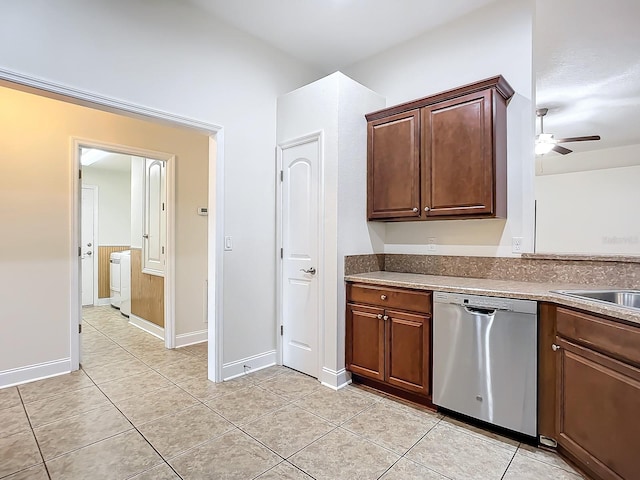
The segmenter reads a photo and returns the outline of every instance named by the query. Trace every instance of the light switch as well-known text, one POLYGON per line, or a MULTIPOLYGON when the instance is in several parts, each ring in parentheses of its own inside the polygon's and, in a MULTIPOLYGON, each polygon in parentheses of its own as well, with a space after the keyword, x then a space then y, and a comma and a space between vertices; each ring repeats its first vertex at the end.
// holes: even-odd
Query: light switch
POLYGON ((230 236, 225 236, 224 239, 224 250, 227 251, 231 251, 232 249, 232 237, 230 236))

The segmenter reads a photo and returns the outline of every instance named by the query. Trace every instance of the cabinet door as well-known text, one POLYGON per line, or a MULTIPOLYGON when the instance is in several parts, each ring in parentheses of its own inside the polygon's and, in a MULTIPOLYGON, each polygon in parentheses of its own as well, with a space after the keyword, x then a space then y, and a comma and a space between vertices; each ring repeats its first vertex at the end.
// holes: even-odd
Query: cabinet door
POLYGON ((640 410, 640 370, 557 337, 555 342, 560 346, 558 368, 557 440, 560 447, 576 458, 580 464, 602 479, 639 479, 640 475, 637 447, 640 436, 640 422, 637 417, 640 410))
POLYGON ((384 363, 385 359, 384 352, 385 345, 384 338, 385 333, 383 315, 384 309, 359 305, 348 303, 346 317, 346 368, 353 373, 375 379, 384 380, 384 363))
POLYGON ((427 217, 490 215, 494 213, 494 167, 492 111, 492 90, 486 90, 481 92, 465 95, 449 101, 439 103, 423 108, 421 114, 423 184, 422 185, 422 210, 428 209, 427 217))
POLYGON ((419 218, 421 213, 420 204, 419 109, 368 122, 368 216, 369 220, 412 217, 419 218))
POLYGON ((430 316, 386 310, 387 341, 386 350, 386 371, 385 380, 390 384, 408 390, 426 395, 430 394, 430 316))

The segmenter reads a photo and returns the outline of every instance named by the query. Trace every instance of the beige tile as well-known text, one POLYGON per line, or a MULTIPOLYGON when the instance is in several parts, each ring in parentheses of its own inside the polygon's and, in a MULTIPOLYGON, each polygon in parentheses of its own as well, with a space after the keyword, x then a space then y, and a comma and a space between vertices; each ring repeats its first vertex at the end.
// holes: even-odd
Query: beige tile
POLYGON ((503 478, 505 480, 538 480, 542 479, 565 480, 582 480, 583 477, 565 470, 546 463, 541 462, 518 452, 513 459, 503 478))
POLYGON ((49 480, 49 477, 43 464, 39 464, 16 473, 7 477, 3 477, 3 480, 49 480))
POLYGON ((469 434, 466 430, 441 422, 436 426, 406 454, 406 458, 429 468, 454 480, 466 480, 470 478, 477 480, 499 480, 506 470, 514 454, 506 448, 499 446, 493 441, 486 440, 477 435, 469 434))
POLYGON ((17 387, 8 387, 0 390, 0 410, 7 408, 14 407, 22 403, 19 395, 17 387))
POLYGON ((139 430, 164 458, 171 458, 189 449, 221 435, 235 427, 219 415, 203 405, 199 404, 195 406, 179 412, 139 426, 139 430))
POLYGON ((93 383, 82 370, 78 370, 69 374, 62 375, 18 386, 18 388, 25 404, 63 393, 67 393, 72 391, 81 389, 89 386, 93 386, 93 383))
POLYGON ((243 425, 253 421, 262 416, 272 412, 286 405, 290 402, 284 398, 266 391, 258 387, 251 387, 251 388, 238 391, 225 396, 217 397, 207 403, 211 408, 236 425, 243 425))
POLYGON ((208 357, 208 342, 203 342, 196 344, 182 347, 182 349, 190 354, 202 357, 208 357))
POLYGON ((258 477, 256 480, 314 480, 309 476, 296 467, 286 461, 284 461, 258 477))
POLYGON ((140 374, 131 376, 101 384, 99 388, 103 391, 108 398, 115 402, 121 400, 132 397, 138 397, 145 394, 159 389, 168 387, 172 385, 170 381, 156 372, 150 370, 140 374))
POLYGON ((29 430, 31 427, 22 404, 18 404, 17 406, 0 410, 0 438, 8 436, 25 430, 29 430))
POLYGON ((88 351, 90 352, 83 351, 83 354, 81 362, 83 369, 93 370, 99 366, 125 362, 126 361, 134 361, 135 357, 120 347, 116 347, 96 352, 88 351))
POLYGON ((338 428, 288 459, 292 463, 313 477, 317 480, 355 479, 362 480, 377 479, 400 457, 394 453, 340 428, 338 428))
POLYGON ((380 480, 448 480, 447 478, 425 467, 410 461, 404 458, 402 458, 383 475, 380 480))
POLYGON ((242 432, 235 430, 195 448, 169 461, 181 477, 186 480, 207 480, 221 478, 228 480, 239 480, 252 479, 273 467, 282 460, 278 456, 242 432))
POLYGON ((153 391, 142 395, 121 400, 114 402, 126 417, 136 426, 185 409, 198 403, 196 399, 174 385, 169 387, 153 391))
POLYGON ((79 390, 51 397, 24 405, 31 422, 33 429, 44 424, 53 422, 111 404, 104 394, 95 386, 91 386, 79 390))
POLYGON ((111 404, 76 416, 35 428, 34 432, 45 461, 85 446, 116 435, 133 428, 130 422, 111 404))
POLYGON ((284 373, 290 373, 293 371, 287 367, 279 366, 278 364, 258 370, 254 371, 249 371, 245 376, 255 383, 259 383, 284 373))
POLYGON ((131 478, 131 480, 180 480, 180 478, 173 470, 168 464, 164 463, 153 468, 131 478))
POLYGON ((32 431, 28 430, 5 437, 0 439, 0 470, 0 477, 2 477, 18 472, 38 463, 42 463, 43 461, 41 456, 32 431))
POLYGON ((207 379, 208 368, 207 361, 201 358, 197 358, 193 356, 190 356, 175 363, 160 365, 154 368, 158 372, 170 380, 175 383, 183 383, 195 379, 207 379))
POLYGON ((426 412, 420 412, 412 408, 399 404, 393 404, 386 402, 379 402, 342 425, 342 427, 371 441, 402 455, 404 454, 432 428, 441 420, 437 415, 426 412))
POLYGON ((540 448, 533 447, 522 443, 518 449, 518 455, 522 455, 562 469, 574 474, 578 474, 578 472, 570 465, 561 458, 557 453, 540 448))
POLYGON ((181 388, 197 398, 205 402, 219 396, 229 394, 253 386, 253 383, 246 377, 239 377, 239 378, 217 383, 211 381, 207 379, 193 379, 177 385, 181 388))
POLYGON ((265 416, 243 427, 244 431, 284 458, 288 457, 300 450, 334 429, 335 425, 296 406, 290 405, 265 416))
POLYGON ((286 372, 260 383, 259 386, 271 392, 286 398, 291 401, 298 400, 312 393, 321 387, 320 382, 316 379, 300 373, 290 373, 286 372))
POLYGON ((80 449, 46 462, 52 480, 65 479, 89 479, 93 480, 108 479, 124 479, 142 472, 162 463, 162 459, 148 444, 138 432, 132 430, 80 449))
POLYGON ((114 380, 137 374, 143 373, 150 370, 149 367, 142 362, 132 357, 133 358, 123 361, 84 368, 85 371, 90 378, 98 385, 114 380))
POLYGON ((341 424, 359 413, 375 404, 378 400, 360 394, 356 392, 351 388, 345 388, 335 391, 327 387, 323 387, 294 403, 302 408, 310 412, 320 416, 336 424, 341 424))
POLYGON ((136 357, 151 367, 154 368, 158 367, 162 365, 167 365, 185 360, 192 359, 193 355, 181 350, 163 348, 156 350, 149 350, 137 353, 136 357))
POLYGON ((482 439, 513 452, 518 448, 519 442, 510 438, 494 433, 449 417, 444 417, 442 421, 443 423, 462 429, 467 433, 471 435, 476 436, 482 439))

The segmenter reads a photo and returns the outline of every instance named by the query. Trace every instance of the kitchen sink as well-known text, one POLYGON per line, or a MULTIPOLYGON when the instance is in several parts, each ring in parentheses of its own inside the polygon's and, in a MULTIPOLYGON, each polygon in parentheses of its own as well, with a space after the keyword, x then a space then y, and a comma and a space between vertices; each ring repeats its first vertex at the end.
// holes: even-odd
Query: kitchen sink
POLYGON ((640 310, 640 290, 617 290, 559 290, 553 292, 578 298, 606 303, 608 303, 640 310))

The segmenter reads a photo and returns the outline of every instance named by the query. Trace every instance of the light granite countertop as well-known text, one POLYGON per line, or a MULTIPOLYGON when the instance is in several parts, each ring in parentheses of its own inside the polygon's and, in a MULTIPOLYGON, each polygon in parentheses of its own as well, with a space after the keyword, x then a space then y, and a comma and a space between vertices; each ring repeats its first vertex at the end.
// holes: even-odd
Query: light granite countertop
POLYGON ((552 292, 552 290, 596 290, 609 288, 604 286, 550 283, 526 282, 471 278, 377 271, 373 272, 345 276, 345 281, 388 286, 457 293, 515 298, 549 302, 576 308, 608 316, 632 324, 640 326, 640 310, 633 309, 599 302, 579 299, 552 292))

